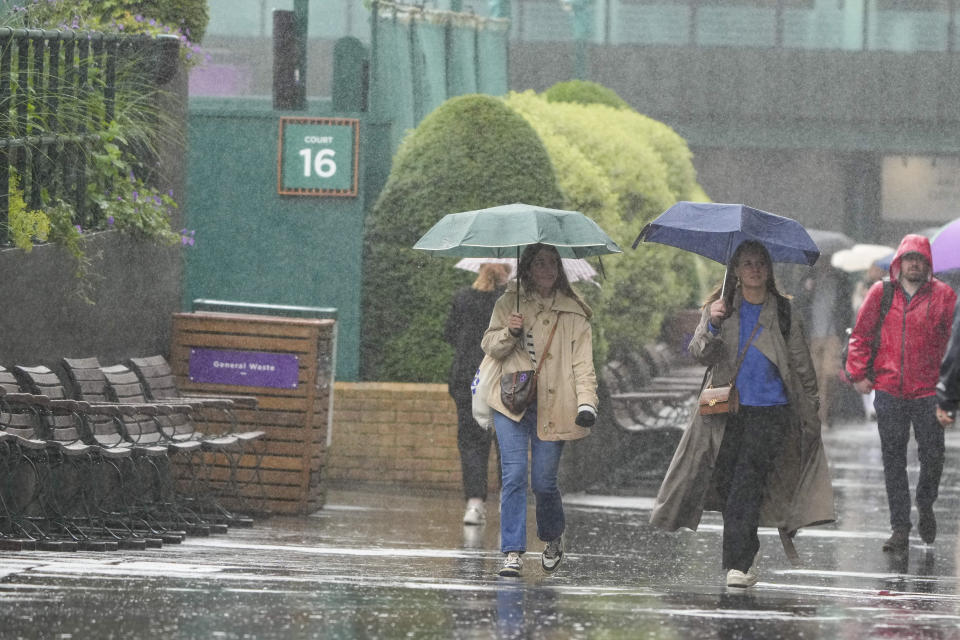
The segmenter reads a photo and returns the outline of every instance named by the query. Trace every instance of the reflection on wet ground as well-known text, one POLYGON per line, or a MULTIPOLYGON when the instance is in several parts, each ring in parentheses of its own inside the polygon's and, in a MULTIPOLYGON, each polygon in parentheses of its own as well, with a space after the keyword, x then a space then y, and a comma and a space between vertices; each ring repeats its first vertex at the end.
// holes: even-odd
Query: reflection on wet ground
POLYGON ((541 544, 531 538, 524 577, 511 580, 494 575, 499 562, 496 509, 484 527, 464 527, 458 522, 463 509, 459 497, 332 490, 326 508, 309 518, 276 517, 224 535, 192 539, 157 550, 98 553, 0 552, 1 637, 100 638, 666 638, 844 638, 960 639, 960 605, 956 556, 960 431, 948 432, 948 457, 937 508, 940 532, 936 544, 928 547, 914 537, 908 553, 893 557, 879 549, 889 532, 878 445, 873 424, 837 425, 825 438, 833 469, 840 521, 835 525, 802 531, 796 541, 803 565, 794 568, 785 557, 774 530, 761 530, 760 584, 744 592, 725 589, 719 565, 721 518, 708 513, 699 532, 662 533, 647 526, 652 497, 567 495, 569 560, 556 575, 545 577, 538 567, 541 544))

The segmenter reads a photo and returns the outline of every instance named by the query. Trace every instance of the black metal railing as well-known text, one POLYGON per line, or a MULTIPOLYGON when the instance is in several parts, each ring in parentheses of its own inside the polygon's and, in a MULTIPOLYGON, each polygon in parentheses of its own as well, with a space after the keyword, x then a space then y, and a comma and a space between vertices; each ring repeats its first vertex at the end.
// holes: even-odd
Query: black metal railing
POLYGON ((168 81, 176 69, 178 42, 174 36, 132 36, 87 32, 0 27, 0 244, 7 244, 9 237, 10 189, 19 188, 28 208, 37 209, 57 198, 71 205, 75 213, 74 223, 86 229, 99 224, 96 208, 89 206, 86 192, 90 152, 101 139, 101 135, 117 117, 118 100, 137 96, 146 101, 155 99, 156 89, 168 81))

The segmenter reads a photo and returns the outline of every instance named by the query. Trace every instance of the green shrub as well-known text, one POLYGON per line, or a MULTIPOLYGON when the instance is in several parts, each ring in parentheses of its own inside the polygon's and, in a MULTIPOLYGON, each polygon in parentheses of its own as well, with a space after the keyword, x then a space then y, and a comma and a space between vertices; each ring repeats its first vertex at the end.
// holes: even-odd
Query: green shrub
POLYGON ((455 258, 435 257, 410 247, 445 214, 517 202, 558 208, 563 202, 548 154, 538 136, 526 121, 496 98, 483 95, 465 95, 448 100, 429 115, 406 138, 395 156, 390 176, 369 217, 365 237, 361 376, 366 380, 445 381, 452 353, 441 335, 454 290, 471 282, 472 274, 455 269, 455 258))
POLYGON ((8 18, 9 23, 30 27, 75 29, 96 31, 157 34, 165 32, 183 36, 191 43, 200 44, 209 20, 207 0, 46 0, 39 2, 21 0, 8 18))
POLYGON ((699 304, 702 287, 695 257, 690 253, 649 243, 633 251, 630 247, 644 225, 680 199, 705 199, 697 182, 686 142, 665 125, 628 109, 616 109, 600 104, 588 105, 548 101, 530 91, 507 95, 505 102, 528 120, 541 137, 552 158, 566 207, 580 210, 598 222, 624 250, 624 254, 603 258, 606 276, 599 291, 585 290, 597 310, 593 327, 600 346, 612 349, 630 348, 658 337, 662 322, 673 310, 699 304))
POLYGON ((611 89, 597 83, 583 80, 572 80, 553 85, 542 95, 550 102, 562 102, 577 103, 585 105, 596 104, 603 104, 618 109, 630 109, 630 105, 611 89))

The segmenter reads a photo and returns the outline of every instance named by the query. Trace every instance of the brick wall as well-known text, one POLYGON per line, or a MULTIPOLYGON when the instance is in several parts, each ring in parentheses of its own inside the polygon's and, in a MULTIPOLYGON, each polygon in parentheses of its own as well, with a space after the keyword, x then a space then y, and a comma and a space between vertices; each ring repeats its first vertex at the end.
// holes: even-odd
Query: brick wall
MULTIPOLYGON (((457 439, 456 409, 445 384, 387 383, 374 382, 360 383, 336 382, 334 386, 332 441, 327 453, 323 481, 333 485, 376 484, 408 486, 420 489, 463 490, 457 439)), ((488 473, 490 492, 497 490, 499 485, 496 467, 496 455, 491 451, 488 473)))

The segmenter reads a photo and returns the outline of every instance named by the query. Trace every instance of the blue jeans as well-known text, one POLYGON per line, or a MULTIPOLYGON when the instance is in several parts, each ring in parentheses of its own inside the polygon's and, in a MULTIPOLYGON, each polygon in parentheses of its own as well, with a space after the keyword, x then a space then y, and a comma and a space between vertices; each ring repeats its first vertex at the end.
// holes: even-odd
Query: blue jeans
POLYGON ((528 449, 530 453, 531 482, 536 501, 537 534, 539 539, 546 542, 559 538, 564 531, 565 523, 561 494, 557 482, 558 470, 564 441, 543 441, 538 438, 536 429, 537 419, 536 405, 529 407, 519 423, 498 412, 494 411, 494 421, 501 458, 501 497, 500 512, 501 534, 501 550, 504 554, 510 551, 526 552, 526 530, 528 449))
POLYGON ((938 496, 938 489, 944 462, 945 448, 944 430, 936 419, 936 396, 913 399, 904 399, 877 390, 874 403, 876 409, 891 527, 895 529, 911 529, 910 513, 911 503, 907 469, 907 451, 911 423, 916 437, 920 469, 916 492, 916 505, 923 508, 932 506, 938 496))

